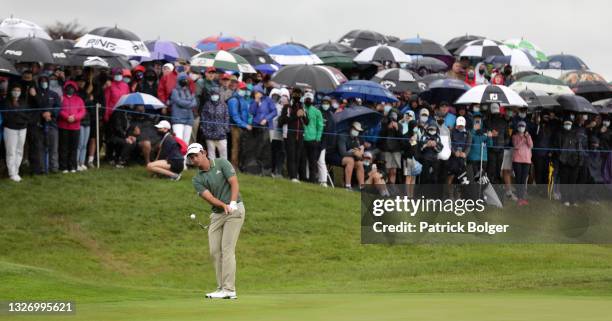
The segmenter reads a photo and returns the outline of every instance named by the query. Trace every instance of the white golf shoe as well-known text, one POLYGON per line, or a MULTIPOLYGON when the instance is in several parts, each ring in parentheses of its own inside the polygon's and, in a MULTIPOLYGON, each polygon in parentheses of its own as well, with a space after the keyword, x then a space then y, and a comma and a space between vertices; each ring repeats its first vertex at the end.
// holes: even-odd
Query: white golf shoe
POLYGON ((218 295, 218 293, 222 292, 222 289, 216 289, 214 292, 206 293, 205 297, 208 298, 212 298, 212 296, 214 296, 218 295))
POLYGON ((207 294, 207 298, 216 299, 237 299, 237 296, 235 291, 232 291, 220 290, 215 292, 207 294))

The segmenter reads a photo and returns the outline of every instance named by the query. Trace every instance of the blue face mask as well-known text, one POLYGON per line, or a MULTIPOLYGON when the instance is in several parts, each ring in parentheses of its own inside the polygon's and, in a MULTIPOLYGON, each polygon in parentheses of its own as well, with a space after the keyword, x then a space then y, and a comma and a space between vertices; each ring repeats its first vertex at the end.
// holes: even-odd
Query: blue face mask
POLYGON ((404 122, 401 123, 402 127, 402 134, 404 134, 408 132, 409 128, 409 127, 408 123, 404 122))
POLYGON ((242 97, 244 97, 246 95, 246 91, 244 90, 238 90, 238 95, 242 97))
POLYGON ((384 108, 384 113, 385 115, 389 113, 389 112, 392 108, 392 106, 390 105, 385 105, 384 108))

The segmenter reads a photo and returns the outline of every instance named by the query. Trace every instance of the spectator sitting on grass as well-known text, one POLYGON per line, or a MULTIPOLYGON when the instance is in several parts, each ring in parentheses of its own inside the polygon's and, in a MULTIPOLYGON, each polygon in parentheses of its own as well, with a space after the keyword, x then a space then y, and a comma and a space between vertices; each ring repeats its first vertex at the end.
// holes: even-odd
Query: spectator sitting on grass
POLYGON ((182 172, 184 168, 184 158, 180 151, 180 146, 174 138, 171 132, 171 126, 169 122, 165 120, 162 120, 155 126, 162 137, 159 145, 159 149, 155 160, 147 164, 147 171, 157 174, 165 176, 174 181, 180 180, 182 172))

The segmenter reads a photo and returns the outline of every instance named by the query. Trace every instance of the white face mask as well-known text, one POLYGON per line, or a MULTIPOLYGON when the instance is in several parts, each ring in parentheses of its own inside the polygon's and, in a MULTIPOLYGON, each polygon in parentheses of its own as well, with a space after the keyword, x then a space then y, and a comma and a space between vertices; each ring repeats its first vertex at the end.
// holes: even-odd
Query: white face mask
POLYGON ((48 82, 42 82, 41 84, 41 88, 43 89, 47 89, 48 87, 48 82))
POLYGON ((328 104, 322 104, 321 107, 324 111, 327 111, 330 107, 330 105, 328 104))
POLYGON ((527 115, 527 113, 523 112, 519 112, 519 114, 518 114, 520 118, 525 118, 527 115))
POLYGON ((582 116, 583 120, 588 120, 588 118, 589 116, 585 114, 585 115, 582 116))
POLYGON ((610 125, 610 121, 608 120, 606 120, 602 122, 602 125, 606 127, 609 127, 610 125))
POLYGON ((517 128, 519 133, 524 133, 525 131, 525 127, 521 127, 523 126, 517 128))
POLYGON ((426 123, 429 119, 429 117, 425 115, 421 116, 420 115, 420 120, 422 123, 426 123))
POLYGON ((567 130, 571 130, 572 126, 571 124, 566 124, 562 126, 565 128, 563 129, 567 130))
POLYGON ((121 81, 123 80, 123 76, 121 75, 116 75, 112 78, 116 81, 121 81))
POLYGON ((359 131, 355 129, 351 129, 350 134, 353 137, 357 137, 359 135, 359 131))
POLYGON ((385 105, 384 108, 384 113, 385 115, 389 113, 389 112, 392 108, 393 107, 389 105, 385 105))
POLYGON ((471 110, 473 110, 473 112, 477 113, 475 112, 480 112, 480 108, 479 107, 475 107, 471 110))
POLYGON ((332 105, 333 108, 336 109, 339 107, 339 104, 336 102, 335 101, 332 105))
POLYGON ((215 102, 219 101, 220 96, 218 95, 211 95, 211 101, 215 102))
POLYGON ((21 91, 11 91, 11 94, 13 98, 17 98, 21 95, 21 91))
POLYGON ((572 121, 575 120, 575 115, 574 114, 570 114, 570 118, 572 121))
POLYGON ((246 91, 244 90, 238 90, 238 95, 242 97, 244 97, 246 93, 246 91))
POLYGON ((428 130, 428 134, 433 136, 434 135, 436 134, 436 131, 434 130, 428 130))

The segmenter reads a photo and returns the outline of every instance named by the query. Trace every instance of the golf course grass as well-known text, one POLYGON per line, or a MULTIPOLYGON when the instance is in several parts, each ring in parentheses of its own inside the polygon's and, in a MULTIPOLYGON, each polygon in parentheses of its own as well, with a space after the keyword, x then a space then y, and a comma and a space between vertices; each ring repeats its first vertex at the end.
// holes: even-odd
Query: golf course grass
POLYGON ((246 219, 237 247, 238 270, 237 285, 239 301, 212 301, 203 299, 203 294, 214 289, 214 272, 209 260, 206 233, 188 217, 195 212, 204 225, 208 223, 209 206, 196 196, 191 185, 193 170, 187 171, 179 183, 149 178, 143 168, 105 169, 77 174, 27 177, 19 184, 0 179, 0 300, 70 300, 76 302, 76 314, 60 316, 0 316, 0 320, 402 320, 612 320, 612 247, 607 245, 360 245, 359 194, 307 184, 294 184, 285 180, 239 175, 241 191, 247 210, 246 219))

